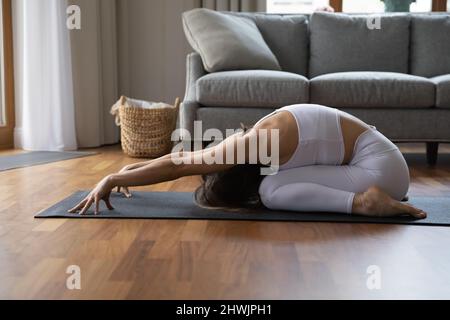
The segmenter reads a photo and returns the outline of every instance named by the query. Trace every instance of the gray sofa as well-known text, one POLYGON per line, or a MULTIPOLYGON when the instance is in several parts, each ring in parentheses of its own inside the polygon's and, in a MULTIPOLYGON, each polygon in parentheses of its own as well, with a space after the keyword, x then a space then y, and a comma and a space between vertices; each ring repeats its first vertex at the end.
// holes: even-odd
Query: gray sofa
POLYGON ((394 142, 426 142, 428 162, 433 165, 436 161, 439 142, 450 142, 450 14, 399 14, 382 16, 381 29, 370 29, 367 25, 367 16, 350 16, 342 14, 280 15, 237 13, 225 13, 247 17, 254 20, 264 39, 279 61, 282 71, 254 70, 243 70, 208 73, 204 69, 200 55, 196 52, 187 56, 187 89, 180 116, 180 126, 192 133, 194 121, 202 121, 202 129, 218 128, 222 131, 239 128, 241 123, 252 125, 259 119, 282 106, 299 103, 316 103, 338 108, 350 113, 375 126, 394 142))

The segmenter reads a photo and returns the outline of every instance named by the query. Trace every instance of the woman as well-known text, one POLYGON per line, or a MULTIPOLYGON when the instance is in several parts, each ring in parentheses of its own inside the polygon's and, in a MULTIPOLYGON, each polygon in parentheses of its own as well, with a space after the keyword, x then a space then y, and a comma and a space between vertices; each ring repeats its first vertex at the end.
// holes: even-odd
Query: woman
POLYGON ((233 135, 216 146, 195 152, 184 152, 165 156, 159 159, 125 167, 122 171, 104 178, 88 196, 69 212, 85 214, 91 205, 95 204, 95 213, 99 214, 99 202, 104 200, 109 210, 113 209, 109 199, 112 189, 124 187, 125 193, 129 198, 128 187, 149 185, 177 179, 184 176, 203 175, 203 185, 195 192, 195 201, 201 206, 212 208, 252 208, 263 206, 275 210, 330 212, 383 217, 389 216, 408 215, 420 219, 427 217, 425 212, 401 201, 407 194, 409 186, 409 172, 405 160, 397 147, 373 127, 350 115, 339 110, 318 105, 303 104, 284 107, 263 118, 250 130, 233 135), (279 172, 273 176, 260 176, 261 165, 249 165, 250 159, 257 159, 259 164, 261 151, 272 150, 271 143, 279 143, 279 172), (266 135, 267 150, 249 148, 251 141, 262 139, 260 133, 277 129, 280 141, 272 141, 271 135, 266 135), (219 164, 225 161, 209 164, 205 160, 220 156, 225 160, 227 153, 231 150, 235 161, 230 164, 219 164), (245 159, 247 164, 237 165, 238 146, 245 146, 245 159), (174 158, 184 161, 174 162, 174 158))

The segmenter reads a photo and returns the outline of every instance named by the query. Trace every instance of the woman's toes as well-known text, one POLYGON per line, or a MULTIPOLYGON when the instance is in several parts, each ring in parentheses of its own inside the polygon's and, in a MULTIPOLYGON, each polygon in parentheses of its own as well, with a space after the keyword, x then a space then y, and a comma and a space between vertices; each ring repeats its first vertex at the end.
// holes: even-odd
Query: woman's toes
POLYGON ((417 212, 419 213, 415 213, 412 215, 416 218, 421 219, 425 219, 427 216, 428 215, 424 212, 417 212))
POLYGON ((406 209, 408 214, 416 218, 421 219, 425 219, 427 216, 426 212, 424 212, 424 211, 407 204, 403 204, 405 208, 406 209))
POLYGON ((418 210, 418 211, 415 216, 416 217, 420 219, 425 219, 427 217, 427 213, 421 210, 418 210))
POLYGON ((362 194, 357 194, 354 201, 354 213, 370 216, 387 217, 408 215, 418 219, 424 219, 428 216, 424 211, 406 203, 402 203, 393 199, 386 193, 378 187, 372 187, 362 194))

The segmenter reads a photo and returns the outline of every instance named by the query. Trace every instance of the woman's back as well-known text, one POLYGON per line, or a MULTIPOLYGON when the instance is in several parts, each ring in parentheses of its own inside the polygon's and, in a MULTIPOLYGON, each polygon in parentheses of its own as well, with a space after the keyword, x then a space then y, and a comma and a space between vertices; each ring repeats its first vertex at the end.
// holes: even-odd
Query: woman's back
POLYGON ((298 104, 284 107, 262 119, 255 125, 255 129, 278 129, 280 133, 280 140, 279 142, 281 170, 302 166, 313 165, 338 165, 347 164, 351 159, 354 146, 359 135, 371 127, 358 119, 348 114, 338 110, 319 105, 309 104, 298 104))

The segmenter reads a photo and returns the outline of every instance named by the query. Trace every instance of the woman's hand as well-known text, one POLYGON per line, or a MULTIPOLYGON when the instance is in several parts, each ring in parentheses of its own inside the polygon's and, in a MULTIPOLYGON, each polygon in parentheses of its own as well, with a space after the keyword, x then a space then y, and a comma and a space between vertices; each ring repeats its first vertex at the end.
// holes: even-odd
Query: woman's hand
MULTIPOLYGON (((132 196, 132 194, 130 192, 128 187, 117 186, 117 192, 119 193, 123 193, 127 198, 131 198, 132 196)), ((119 173, 123 173, 128 171, 136 169, 136 165, 128 165, 119 171, 119 173)))
POLYGON ((68 211, 70 213, 75 213, 79 212, 80 215, 84 215, 93 204, 95 204, 95 214, 97 215, 99 212, 100 201, 103 200, 106 204, 107 208, 110 210, 114 210, 114 209, 110 202, 110 196, 111 192, 114 187, 112 181, 111 176, 108 176, 99 182, 92 192, 75 207, 68 211))

